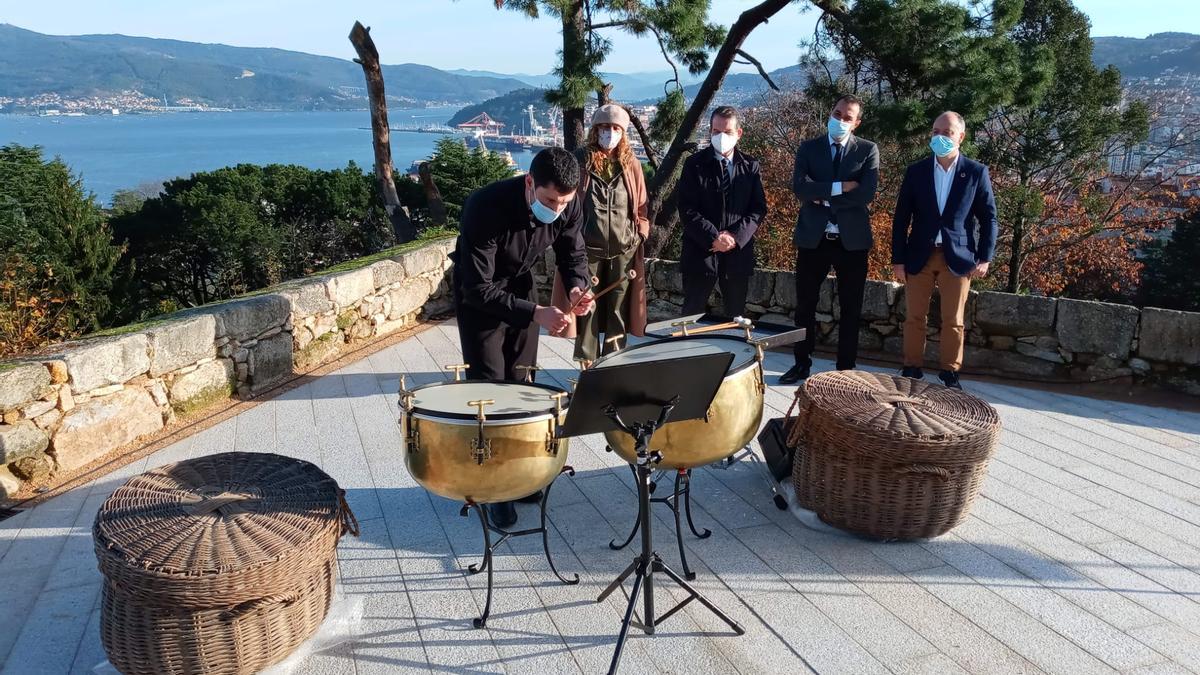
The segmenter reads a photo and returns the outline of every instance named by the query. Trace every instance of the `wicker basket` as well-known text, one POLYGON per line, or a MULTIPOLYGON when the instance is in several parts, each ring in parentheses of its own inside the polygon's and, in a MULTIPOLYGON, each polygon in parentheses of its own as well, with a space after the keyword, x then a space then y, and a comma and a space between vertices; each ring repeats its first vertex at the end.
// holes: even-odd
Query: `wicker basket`
POLYGON ((985 479, 987 465, 1001 431, 998 415, 990 405, 969 393, 918 380, 860 371, 841 371, 814 375, 797 392, 798 412, 789 432, 789 445, 796 448, 793 479, 799 504, 835 527, 878 538, 897 539, 932 537, 945 533, 964 520, 985 479))
POLYGON ((117 489, 99 509, 93 529, 96 556, 104 578, 100 634, 111 664, 126 675, 159 675, 169 673, 253 673, 283 659, 318 628, 328 610, 336 573, 336 545, 345 531, 357 534, 357 526, 335 481, 312 463, 267 453, 224 453, 163 466, 133 478, 117 489))

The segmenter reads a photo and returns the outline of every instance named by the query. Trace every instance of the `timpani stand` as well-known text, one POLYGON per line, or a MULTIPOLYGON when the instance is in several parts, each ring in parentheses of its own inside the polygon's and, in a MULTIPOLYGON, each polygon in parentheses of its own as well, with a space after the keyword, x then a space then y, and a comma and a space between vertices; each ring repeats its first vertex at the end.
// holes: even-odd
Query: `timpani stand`
POLYGON ((662 453, 650 450, 653 433, 669 421, 703 418, 733 359, 729 353, 712 353, 685 357, 641 362, 604 368, 591 368, 582 372, 560 436, 576 436, 618 429, 634 438, 636 452, 635 469, 639 506, 639 526, 641 533, 641 551, 630 564, 596 599, 601 603, 632 575, 633 582, 608 673, 616 673, 630 626, 634 626, 648 635, 654 634, 656 627, 694 600, 700 602, 740 636, 745 630, 666 564, 654 549, 651 526, 650 481, 662 453), (689 597, 657 617, 654 605, 654 578, 655 574, 664 574, 687 593, 689 597), (639 597, 644 604, 640 620, 634 620, 639 597))

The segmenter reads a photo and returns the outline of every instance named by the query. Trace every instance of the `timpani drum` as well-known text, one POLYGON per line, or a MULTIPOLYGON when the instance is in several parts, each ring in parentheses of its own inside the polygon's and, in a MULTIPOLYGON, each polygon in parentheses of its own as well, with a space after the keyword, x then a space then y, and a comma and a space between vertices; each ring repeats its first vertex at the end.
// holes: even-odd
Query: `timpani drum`
MULTIPOLYGON (((757 432, 762 419, 765 385, 758 349, 740 337, 721 335, 703 335, 660 340, 639 344, 600 358, 591 367, 598 368, 641 362, 727 352, 735 356, 709 408, 707 418, 669 422, 653 434, 652 449, 660 451, 664 459, 657 465, 662 468, 685 469, 698 467, 724 459, 747 445, 757 432)), ((632 436, 615 430, 605 433, 608 443, 622 458, 631 463, 637 462, 632 436)))
POLYGON ((402 433, 405 464, 414 479, 431 492, 453 500, 482 504, 514 500, 534 493, 551 483, 565 466, 568 438, 556 438, 556 432, 565 419, 567 391, 551 386, 529 383, 465 380, 430 384, 402 392, 402 433))

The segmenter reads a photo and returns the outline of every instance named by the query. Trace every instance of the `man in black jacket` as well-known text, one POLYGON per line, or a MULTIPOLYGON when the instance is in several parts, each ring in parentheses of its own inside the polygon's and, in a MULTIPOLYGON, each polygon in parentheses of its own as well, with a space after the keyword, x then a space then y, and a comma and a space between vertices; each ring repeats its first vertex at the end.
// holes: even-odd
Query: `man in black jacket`
MULTIPOLYGON (((532 268, 548 248, 554 248, 558 270, 572 301, 583 299, 573 313, 583 315, 592 309, 586 250, 582 234, 584 215, 580 201, 573 199, 580 180, 579 166, 572 154, 561 148, 547 148, 536 155, 526 176, 497 181, 472 193, 464 205, 456 248, 451 257, 455 264, 453 274, 456 311, 463 357, 469 379, 522 380, 525 374, 516 366, 534 366, 537 354, 540 325, 550 331, 562 331, 568 322, 561 308, 538 304, 532 268)), ((499 528, 513 525, 517 516, 511 502, 489 505, 492 520, 499 528)))
POLYGON ((712 147, 698 151, 684 162, 678 186, 678 206, 683 228, 681 267, 685 297, 683 315, 705 312, 714 286, 720 283, 725 315, 730 318, 744 314, 749 281, 755 265, 754 234, 766 215, 767 207, 758 160, 735 149, 742 132, 735 108, 724 106, 715 109, 710 118, 712 147))
POLYGON ((831 268, 836 272, 839 305, 838 342, 836 367, 840 370, 854 369, 856 363, 860 319, 869 255, 873 242, 868 205, 875 195, 878 184, 878 150, 875 144, 852 134, 861 122, 863 101, 849 94, 836 101, 827 123, 827 133, 801 144, 797 150, 793 178, 793 189, 801 206, 793 237, 797 251, 795 276, 797 305, 795 315, 795 326, 806 329, 806 339, 794 345, 795 364, 779 378, 780 384, 792 384, 809 377, 816 334, 815 314, 822 285, 831 268))

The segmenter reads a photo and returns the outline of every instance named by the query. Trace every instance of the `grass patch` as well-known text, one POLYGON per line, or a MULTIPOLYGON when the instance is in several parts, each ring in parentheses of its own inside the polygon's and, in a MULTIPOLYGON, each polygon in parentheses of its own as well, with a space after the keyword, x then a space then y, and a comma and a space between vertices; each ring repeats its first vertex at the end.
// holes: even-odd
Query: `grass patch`
POLYGON ((85 335, 83 338, 106 337, 124 335, 159 326, 168 323, 171 319, 171 315, 164 315, 164 318, 155 318, 132 324, 106 329, 85 335))
POLYGON ((235 389, 231 383, 227 383, 206 388, 196 395, 179 402, 172 402, 172 407, 177 414, 186 415, 209 406, 219 401, 231 398, 235 389))
POLYGON ((356 321, 358 317, 358 309, 350 309, 339 315, 336 320, 336 326, 340 331, 344 332, 352 326, 356 321))
POLYGON ((390 259, 400 254, 412 251, 423 247, 431 242, 448 238, 457 234, 446 229, 445 231, 439 231, 437 236, 432 236, 428 238, 422 238, 393 247, 365 257, 344 262, 322 270, 309 276, 317 276, 356 270, 382 260, 390 259))

